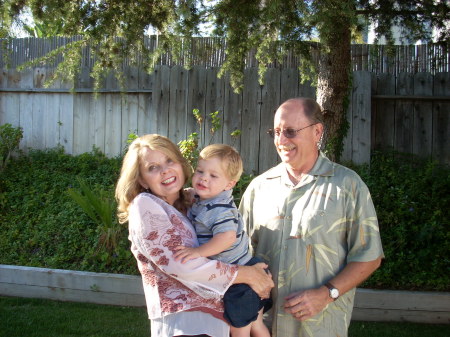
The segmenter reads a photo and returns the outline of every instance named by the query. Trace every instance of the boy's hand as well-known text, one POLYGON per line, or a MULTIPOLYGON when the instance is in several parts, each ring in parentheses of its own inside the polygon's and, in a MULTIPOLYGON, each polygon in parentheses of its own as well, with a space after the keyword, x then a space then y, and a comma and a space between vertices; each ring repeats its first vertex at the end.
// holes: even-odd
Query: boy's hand
POLYGON ((199 254, 198 248, 187 247, 183 246, 178 246, 174 249, 178 251, 174 254, 175 261, 177 261, 181 259, 181 262, 184 263, 192 259, 196 258, 201 257, 200 252, 199 254))

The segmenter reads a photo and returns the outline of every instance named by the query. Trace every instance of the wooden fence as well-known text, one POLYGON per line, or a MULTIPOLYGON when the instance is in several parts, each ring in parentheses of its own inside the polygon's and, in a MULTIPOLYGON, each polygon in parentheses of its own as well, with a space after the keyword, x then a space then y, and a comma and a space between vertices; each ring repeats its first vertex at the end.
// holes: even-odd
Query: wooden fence
MULTIPOLYGON (((378 74, 383 73, 397 74, 405 72, 412 73, 422 72, 437 73, 450 71, 450 53, 448 44, 430 44, 418 45, 398 45, 394 46, 359 44, 352 44, 351 49, 352 71, 367 71, 378 74)), ((215 37, 195 37, 186 40, 181 49, 177 51, 176 59, 169 50, 158 58, 157 64, 170 66, 181 65, 196 65, 211 68, 220 67, 226 58, 226 39, 215 37)), ((42 38, 0 39, 0 68, 10 67, 14 68, 26 62, 34 60, 45 55, 49 52, 73 42, 82 40, 83 36, 42 38)), ((298 68, 301 60, 295 52, 284 49, 282 61, 269 63, 267 67, 298 68)), ((95 61, 95 57, 91 52, 90 46, 85 46, 82 51, 81 67, 91 67, 95 61)), ((157 35, 144 37, 145 48, 151 53, 159 46, 159 39, 157 35)), ((247 68, 257 67, 257 61, 255 51, 250 51, 244 61, 247 68)), ((55 58, 54 62, 46 63, 47 67, 53 68, 63 59, 61 54, 55 58)), ((313 54, 317 56, 317 42, 308 42, 313 54)), ((130 60, 125 59, 123 63, 125 67, 130 64, 130 60)), ((137 56, 137 63, 141 63, 141 56, 137 56)))
POLYGON ((371 140, 372 148, 392 148, 401 152, 412 153, 422 157, 431 156, 443 163, 450 164, 450 144, 449 140, 450 130, 450 72, 433 74, 427 73, 400 73, 395 77, 388 74, 379 74, 372 82, 372 119, 371 140))
MULTIPOLYGON (((277 163, 278 159, 272 141, 265 132, 273 124, 273 113, 279 104, 287 98, 299 96, 315 97, 315 89, 307 84, 300 84, 297 69, 269 68, 264 86, 259 85, 256 67, 245 69, 244 91, 239 94, 234 93, 226 78, 217 79, 218 68, 195 66, 188 70, 180 66, 158 66, 151 76, 134 68, 127 68, 127 93, 121 93, 112 77, 96 98, 93 94, 88 71, 83 71, 75 93, 71 93, 66 83, 56 83, 52 88, 44 88, 44 81, 52 69, 46 68, 36 68, 21 72, 4 69, 0 74, 0 125, 6 123, 22 127, 25 133, 20 148, 50 148, 60 145, 71 155, 92 151, 93 145, 109 156, 120 155, 129 133, 159 133, 167 136, 176 142, 185 139, 193 132, 200 132, 202 145, 215 142, 227 143, 236 147, 242 155, 246 172, 262 172, 277 163), (223 127, 212 136, 209 132, 211 125, 207 114, 219 110, 223 127), (192 114, 193 109, 198 109, 206 117, 200 131, 192 114), (236 129, 242 130, 241 136, 235 139, 229 134, 236 129)), ((353 88, 348 118, 350 129, 345 144, 343 159, 359 163, 369 162, 371 149, 391 147, 398 150, 436 158, 443 162, 450 163, 450 153, 448 134, 450 129, 449 108, 450 79, 449 73, 440 73, 433 75, 426 73, 391 75, 385 74, 376 75, 364 71, 353 73, 353 88)))
POLYGON ((129 133, 159 133, 167 136, 176 142, 185 139, 193 132, 198 132, 199 128, 192 114, 193 109, 198 109, 205 115, 219 110, 222 121, 222 128, 212 136, 209 132, 210 128, 210 119, 206 117, 201 129, 201 145, 216 142, 223 142, 231 144, 241 151, 247 171, 261 172, 278 160, 272 142, 265 131, 272 126, 274 111, 281 101, 294 96, 314 96, 313 88, 299 84, 298 73, 293 69, 270 69, 267 75, 267 85, 259 86, 257 68, 246 69, 245 88, 241 94, 234 93, 227 80, 217 78, 217 68, 209 69, 197 66, 187 70, 179 66, 158 66, 152 75, 146 75, 130 68, 128 78, 127 92, 123 94, 108 83, 95 99, 91 89, 80 88, 73 94, 57 85, 52 88, 44 89, 42 84, 47 74, 48 69, 40 68, 20 73, 13 70, 3 71, 0 87, 0 124, 9 123, 24 128, 24 137, 20 148, 50 148, 61 144, 67 153, 76 154, 91 151, 94 145, 109 156, 115 156, 121 153, 129 133), (229 134, 236 129, 242 130, 242 135, 234 140, 229 134))

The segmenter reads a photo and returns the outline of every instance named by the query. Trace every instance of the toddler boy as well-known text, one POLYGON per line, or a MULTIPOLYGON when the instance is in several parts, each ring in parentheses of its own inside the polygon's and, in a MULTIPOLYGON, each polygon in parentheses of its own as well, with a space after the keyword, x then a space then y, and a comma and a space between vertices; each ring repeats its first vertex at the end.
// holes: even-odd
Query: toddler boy
MULTIPOLYGON (((200 247, 189 247, 179 246, 175 258, 184 262, 199 257, 206 257, 233 264, 246 265, 252 265, 263 261, 252 257, 249 251, 248 237, 243 227, 243 222, 234 202, 232 192, 243 171, 242 159, 239 154, 233 147, 223 144, 213 144, 204 148, 200 153, 197 167, 192 178, 192 183, 195 193, 195 200, 192 206, 188 211, 188 216, 195 228, 200 247)), ((224 296, 225 312, 224 316, 231 325, 231 333, 232 337, 248 336, 269 337, 270 334, 262 319, 262 314, 271 307, 271 300, 262 300, 247 284, 238 284, 230 287, 224 296)))

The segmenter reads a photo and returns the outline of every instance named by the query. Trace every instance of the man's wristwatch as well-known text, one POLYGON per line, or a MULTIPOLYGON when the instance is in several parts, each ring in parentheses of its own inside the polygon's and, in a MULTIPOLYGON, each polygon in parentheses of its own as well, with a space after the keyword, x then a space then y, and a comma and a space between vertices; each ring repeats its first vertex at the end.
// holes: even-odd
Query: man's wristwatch
POLYGON ((329 289, 329 294, 330 298, 331 298, 335 301, 339 296, 339 290, 333 286, 330 282, 328 282, 324 285, 329 289))

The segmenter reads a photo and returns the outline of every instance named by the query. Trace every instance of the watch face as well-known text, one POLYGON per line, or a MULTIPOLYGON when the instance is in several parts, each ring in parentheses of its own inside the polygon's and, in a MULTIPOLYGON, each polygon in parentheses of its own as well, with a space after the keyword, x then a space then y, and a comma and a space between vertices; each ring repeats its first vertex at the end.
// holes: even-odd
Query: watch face
POLYGON ((330 290, 330 293, 331 297, 335 299, 339 297, 339 291, 335 288, 334 288, 330 290))

